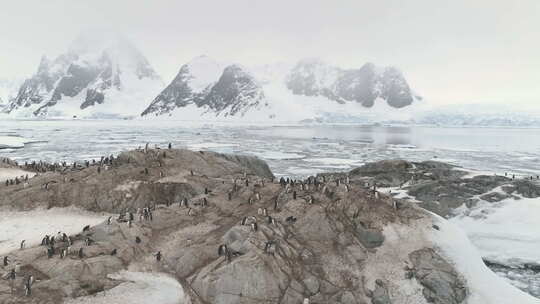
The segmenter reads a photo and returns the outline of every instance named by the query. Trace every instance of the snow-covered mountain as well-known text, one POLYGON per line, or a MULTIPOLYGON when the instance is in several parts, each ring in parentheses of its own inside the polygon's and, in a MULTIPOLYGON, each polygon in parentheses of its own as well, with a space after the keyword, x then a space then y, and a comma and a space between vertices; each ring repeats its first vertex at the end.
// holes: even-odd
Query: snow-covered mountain
POLYGON ((371 63, 367 63, 358 69, 344 69, 328 65, 317 59, 307 59, 300 62, 295 66, 287 78, 286 85, 295 95, 316 96, 323 96, 340 103, 344 103, 354 101, 365 107, 372 107, 377 99, 380 99, 392 107, 397 108, 401 108, 412 104, 415 98, 420 98, 413 94, 407 82, 400 71, 393 67, 380 68, 371 63))
POLYGON ((116 34, 103 33, 95 34, 85 33, 76 39, 70 46, 67 52, 51 60, 44 56, 41 61, 35 75, 24 81, 15 97, 8 104, 2 111, 17 117, 37 116, 44 117, 126 117, 139 115, 145 108, 149 100, 158 93, 162 86, 162 81, 139 50, 128 40, 116 34))
POLYGON ((18 89, 20 86, 23 80, 18 78, 0 78, 0 110, 12 99, 16 96, 18 89))
POLYGON ((157 116, 169 113, 178 108, 191 108, 195 107, 201 109, 202 113, 213 113, 217 116, 225 117, 238 115, 242 116, 252 108, 256 108, 264 103, 264 94, 261 87, 251 74, 244 68, 238 65, 229 65, 224 68, 218 63, 206 56, 199 56, 189 63, 182 66, 177 76, 152 102, 148 108, 142 114, 143 116, 153 114, 157 116))
POLYGON ((142 117, 170 117, 179 119, 200 120, 285 121, 295 121, 321 119, 325 117, 352 116, 366 122, 365 116, 377 116, 384 115, 390 117, 407 112, 403 108, 410 106, 421 99, 413 93, 402 74, 395 68, 379 68, 372 64, 367 64, 359 69, 346 70, 328 65, 319 60, 303 60, 295 65, 279 64, 254 67, 246 67, 235 64, 220 64, 206 56, 201 56, 182 66, 177 76, 152 102, 148 108, 142 113, 142 117))

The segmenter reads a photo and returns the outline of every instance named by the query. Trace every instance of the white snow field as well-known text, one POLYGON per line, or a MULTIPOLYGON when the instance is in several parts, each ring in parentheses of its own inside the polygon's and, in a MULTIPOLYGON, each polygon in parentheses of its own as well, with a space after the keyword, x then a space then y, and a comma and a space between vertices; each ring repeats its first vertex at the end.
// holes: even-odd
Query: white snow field
POLYGON ((80 233, 85 225, 95 225, 104 221, 108 216, 105 214, 98 214, 85 211, 72 207, 67 208, 54 208, 46 210, 37 210, 18 212, 7 211, 7 212, 0 211, 0 254, 5 254, 11 251, 18 249, 22 240, 26 240, 26 247, 38 245, 46 234, 51 235, 56 235, 59 231, 68 234, 80 233))
POLYGON ((467 302, 469 304, 540 304, 540 299, 535 298, 513 286, 490 270, 483 262, 479 252, 472 244, 467 237, 464 231, 455 224, 436 215, 432 214, 435 224, 439 226, 441 230, 434 230, 431 235, 431 241, 439 246, 441 253, 447 258, 452 261, 456 268, 463 276, 467 280, 470 291, 470 295, 467 302))
POLYGON ((96 295, 77 298, 66 302, 66 304, 155 304, 186 304, 191 303, 185 295, 181 284, 173 278, 163 273, 155 273, 123 271, 108 276, 112 279, 125 281, 116 287, 106 291, 97 293, 96 295))
POLYGON ((465 231, 472 242, 479 250, 482 256, 490 261, 509 266, 519 267, 526 263, 533 263, 540 264, 540 198, 531 199, 522 198, 518 199, 507 199, 497 203, 481 203, 465 214, 455 217, 450 220, 465 231))
POLYGON ((35 174, 36 173, 25 171, 20 169, 14 168, 0 168, 0 182, 3 182, 8 179, 12 179, 16 177, 21 177, 27 175, 32 178, 35 174))

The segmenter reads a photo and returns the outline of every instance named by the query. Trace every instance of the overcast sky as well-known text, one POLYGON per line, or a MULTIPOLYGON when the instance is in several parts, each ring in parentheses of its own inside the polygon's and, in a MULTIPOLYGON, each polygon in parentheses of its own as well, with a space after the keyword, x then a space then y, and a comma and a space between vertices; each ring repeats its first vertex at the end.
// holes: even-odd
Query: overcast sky
POLYGON ((358 67, 368 61, 381 65, 394 65, 402 70, 413 88, 430 102, 439 104, 481 102, 511 103, 529 107, 540 108, 540 0, 456 0, 448 1, 428 0, 334 1, 310 0, 253 0, 183 1, 161 0, 98 0, 86 1, 64 0, 5 0, 0 7, 0 77, 28 76, 34 73, 42 54, 55 55, 65 50, 70 42, 83 30, 97 28, 111 28, 128 36, 141 50, 167 83, 172 79, 182 64, 203 53, 217 59, 237 62, 247 65, 285 61, 291 62, 304 57, 320 57, 326 61, 345 67, 358 67))

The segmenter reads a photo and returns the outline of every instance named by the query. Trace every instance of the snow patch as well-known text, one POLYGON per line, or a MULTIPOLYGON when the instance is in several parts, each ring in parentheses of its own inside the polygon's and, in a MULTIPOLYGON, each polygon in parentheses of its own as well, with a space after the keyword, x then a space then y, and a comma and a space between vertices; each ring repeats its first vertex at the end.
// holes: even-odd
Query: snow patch
POLYGON ((0 254, 4 254, 19 248, 21 240, 26 240, 26 247, 40 244, 41 241, 45 234, 52 235, 56 235, 59 231, 68 234, 75 234, 81 232, 84 225, 95 225, 101 223, 107 218, 107 214, 100 214, 88 212, 73 207, 67 208, 54 208, 46 210, 20 211, 0 211, 0 232, 0 254))
POLYGON ((152 273, 138 272, 122 271, 108 276, 112 279, 126 281, 109 290, 97 293, 96 295, 77 298, 66 302, 68 304, 125 304, 186 304, 190 302, 184 293, 182 286, 177 280, 170 276, 162 273, 152 273))

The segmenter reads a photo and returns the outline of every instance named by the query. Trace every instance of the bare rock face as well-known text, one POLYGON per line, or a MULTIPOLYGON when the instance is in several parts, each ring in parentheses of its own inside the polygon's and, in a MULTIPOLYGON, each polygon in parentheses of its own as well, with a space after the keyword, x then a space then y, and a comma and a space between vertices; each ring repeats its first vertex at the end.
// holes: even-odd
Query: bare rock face
MULTIPOLYGON (((170 274, 179 281, 193 304, 303 303, 306 298, 312 303, 375 304, 404 304, 400 285, 372 270, 366 271, 369 261, 386 261, 395 250, 383 249, 388 241, 384 230, 390 226, 406 226, 427 216, 426 212, 404 202, 396 210, 393 197, 383 194, 375 195, 359 181, 348 184, 339 176, 324 179, 320 176, 303 181, 277 182, 264 162, 253 157, 224 155, 219 153, 166 149, 141 150, 122 153, 112 159, 88 165, 48 166, 49 170, 29 180, 28 185, 0 186, 0 207, 27 210, 38 207, 78 206, 87 210, 112 213, 111 221, 91 227, 71 236, 70 252, 62 259, 57 251, 68 247, 65 241, 55 243, 56 252, 49 259, 45 252, 48 246, 36 246, 8 253, 11 260, 21 265, 12 293, 8 280, 0 280, 0 301, 16 298, 21 303, 29 303, 37 299, 52 299, 55 304, 67 298, 91 295, 113 288, 122 282, 108 276, 121 270, 154 271, 170 274), (31 297, 23 297, 23 278, 31 273, 36 279, 31 297), (141 208, 148 208, 153 215, 146 219, 140 212, 141 208), (158 261, 155 254, 159 251, 163 257, 158 261)), ((426 304, 432 299, 441 303, 462 303, 466 293, 454 269, 431 249, 415 248, 408 257, 414 265, 419 295, 425 288, 426 304)), ((14 266, 8 265, 2 271, 7 272, 14 266)), ((392 246, 400 243, 391 237, 392 246)), ((408 263, 406 254, 399 257, 408 263)), ((391 273, 402 273, 401 267, 391 273)))
POLYGON ((429 303, 442 304, 455 304, 460 303, 465 300, 467 293, 464 282, 455 271, 452 266, 441 257, 432 248, 427 248, 415 251, 410 254, 410 259, 414 266, 414 276, 420 283, 424 287, 423 294, 429 303))

